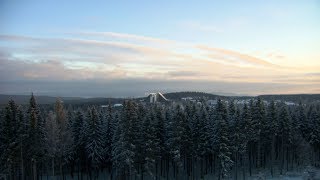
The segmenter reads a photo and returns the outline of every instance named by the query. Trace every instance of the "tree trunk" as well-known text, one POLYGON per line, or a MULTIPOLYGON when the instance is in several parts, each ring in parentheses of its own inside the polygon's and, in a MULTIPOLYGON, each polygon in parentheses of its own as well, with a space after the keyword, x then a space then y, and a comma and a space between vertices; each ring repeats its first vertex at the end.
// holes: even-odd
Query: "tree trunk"
POLYGON ((249 163, 249 175, 252 176, 252 166, 251 168, 252 165, 251 164, 252 160, 251 153, 252 155, 251 150, 251 144, 249 147, 249 154, 248 152, 249 158, 248 157, 249 163))
POLYGON ((289 171, 289 147, 287 147, 286 150, 286 160, 287 162, 286 163, 287 167, 287 171, 289 171))
POLYGON ((238 169, 238 152, 235 152, 235 180, 237 180, 237 176, 238 172, 237 173, 238 169))
POLYGON ((274 144, 275 138, 273 134, 272 138, 271 149, 271 154, 270 152, 271 157, 270 170, 272 178, 274 175, 273 169, 274 159, 274 150, 275 152, 274 144))
POLYGON ((20 142, 20 150, 21 164, 21 179, 22 179, 26 178, 24 176, 24 166, 23 155, 23 151, 22 142, 20 142))
POLYGON ((33 166, 32 164, 33 170, 33 180, 37 180, 37 174, 36 163, 37 163, 35 159, 33 159, 33 166))
POLYGON ((54 162, 54 156, 52 159, 52 179, 55 179, 55 176, 54 165, 55 167, 54 162))
POLYGON ((256 167, 259 168, 261 167, 261 146, 260 137, 257 144, 257 160, 256 164, 257 162, 256 167))

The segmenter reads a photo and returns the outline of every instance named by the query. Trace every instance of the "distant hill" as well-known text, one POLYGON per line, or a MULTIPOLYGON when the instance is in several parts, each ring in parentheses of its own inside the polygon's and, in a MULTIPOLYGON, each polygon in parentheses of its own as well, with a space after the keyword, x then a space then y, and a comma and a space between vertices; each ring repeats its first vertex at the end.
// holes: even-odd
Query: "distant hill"
MULTIPOLYGON (((12 99, 18 104, 28 104, 30 99, 31 95, 6 95, 0 94, 0 104, 7 104, 10 99, 12 99)), ((37 103, 42 104, 51 104, 56 102, 57 97, 45 96, 37 96, 35 95, 37 102, 37 103)), ((82 99, 83 98, 75 97, 62 97, 60 98, 64 101, 73 101, 82 99)))
MULTIPOLYGON (((100 97, 94 98, 89 98, 71 97, 59 97, 64 103, 65 104, 72 104, 91 105, 104 105, 110 103, 114 104, 115 103, 122 103, 124 99, 125 98, 104 98, 100 97)), ((0 94, 0 105, 7 104, 10 99, 12 99, 18 104, 25 105, 23 104, 28 104, 30 99, 31 95, 4 95, 0 94)), ((38 104, 54 104, 56 101, 57 97, 49 96, 39 96, 35 95, 38 104)))
POLYGON ((83 98, 74 100, 66 100, 65 99, 64 104, 73 104, 90 105, 108 105, 109 103, 113 104, 118 103, 123 103, 123 102, 125 98, 106 98, 99 97, 95 98, 83 98))
POLYGON ((221 96, 208 93, 200 92, 173 92, 171 93, 166 93, 162 94, 168 99, 173 100, 181 100, 181 98, 187 97, 198 98, 202 98, 215 99, 219 97, 224 98, 227 96, 221 96))
POLYGON ((276 100, 287 101, 291 101, 297 103, 299 103, 301 101, 302 103, 319 102, 320 102, 320 94, 280 94, 276 95, 262 95, 258 96, 265 100, 276 100))
MULTIPOLYGON (((207 93, 201 92, 174 92, 170 93, 163 93, 164 97, 170 100, 181 100, 181 98, 190 97, 194 98, 215 99, 219 98, 227 100, 236 99, 246 99, 254 97, 252 96, 224 96, 207 93)), ((256 97, 260 97, 265 100, 270 101, 270 100, 291 101, 296 103, 301 102, 305 103, 316 102, 320 102, 320 94, 292 94, 288 95, 284 94, 280 94, 278 95, 266 95, 254 96, 256 97)), ((102 97, 92 98, 68 97, 60 97, 64 102, 66 104, 70 104, 93 105, 104 105, 109 103, 113 104, 117 103, 121 103, 127 98, 106 98, 102 97)), ((0 105, 7 104, 10 99, 12 99, 18 104, 29 104, 30 95, 0 95, 0 105)), ((51 104, 55 103, 57 97, 49 96, 37 96, 36 94, 36 99, 39 104, 51 104)), ((132 99, 141 100, 145 100, 148 102, 149 97, 142 97, 140 98, 130 98, 132 99)))

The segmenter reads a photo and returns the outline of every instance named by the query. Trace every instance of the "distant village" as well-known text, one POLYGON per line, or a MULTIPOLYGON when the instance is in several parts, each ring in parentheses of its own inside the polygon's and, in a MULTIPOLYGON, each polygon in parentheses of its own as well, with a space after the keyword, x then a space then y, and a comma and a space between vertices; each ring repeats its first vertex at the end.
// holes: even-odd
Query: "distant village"
MULTIPOLYGON (((156 92, 158 93, 149 93, 149 95, 145 98, 141 98, 137 101, 142 104, 144 105, 151 104, 176 104, 193 103, 197 105, 201 105, 205 104, 213 107, 217 104, 218 98, 210 99, 199 96, 200 97, 188 97, 190 96, 179 98, 181 99, 174 99, 174 100, 166 98, 165 95, 160 92, 156 92)), ((243 98, 243 97, 240 98, 236 97, 229 100, 222 99, 225 104, 228 105, 230 101, 233 101, 235 105, 240 105, 249 104, 252 99, 254 102, 254 97, 243 98)), ((275 100, 274 99, 275 103, 281 103, 281 102, 289 106, 294 106, 299 104, 291 101, 287 101, 275 100)), ((116 103, 112 104, 113 109, 114 108, 118 108, 123 106, 123 104, 121 103, 116 103)), ((263 101, 265 105, 269 105, 270 101, 264 100, 263 101)), ((106 108, 110 106, 108 105, 101 105, 102 108, 106 108)))

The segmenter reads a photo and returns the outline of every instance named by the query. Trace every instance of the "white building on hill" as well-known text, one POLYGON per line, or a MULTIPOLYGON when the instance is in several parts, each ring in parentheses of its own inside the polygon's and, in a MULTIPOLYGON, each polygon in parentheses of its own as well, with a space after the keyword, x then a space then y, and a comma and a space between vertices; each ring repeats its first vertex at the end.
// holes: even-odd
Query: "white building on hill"
POLYGON ((162 93, 158 92, 159 93, 150 93, 149 95, 149 99, 150 103, 163 102, 169 101, 162 93))

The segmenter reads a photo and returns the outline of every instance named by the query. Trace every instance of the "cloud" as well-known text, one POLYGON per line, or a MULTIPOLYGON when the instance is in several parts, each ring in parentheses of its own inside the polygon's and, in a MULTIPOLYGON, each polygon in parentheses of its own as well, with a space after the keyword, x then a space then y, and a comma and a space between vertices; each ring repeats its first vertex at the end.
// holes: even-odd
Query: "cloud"
POLYGON ((36 62, 29 61, 9 60, 4 59, 0 58, 0 70, 1 68, 0 77, 0 81, 12 81, 19 80, 26 81, 30 80, 43 81, 54 81, 83 80, 108 79, 120 79, 126 76, 126 71, 119 67, 117 67, 110 69, 92 69, 87 67, 76 69, 71 69, 64 65, 61 61, 51 60, 42 61, 36 62))
POLYGON ((320 72, 313 72, 311 73, 306 73, 303 75, 308 76, 320 77, 320 72))
MULTIPOLYGON (((227 58, 225 59, 232 58, 236 61, 246 63, 246 64, 257 65, 265 67, 280 68, 280 66, 276 65, 261 59, 245 54, 240 53, 230 50, 218 48, 210 47, 203 45, 202 45, 195 46, 200 49, 208 52, 209 54, 208 57, 212 56, 213 55, 209 53, 211 53, 219 54, 220 56, 224 56, 220 58, 227 58)), ((230 59, 229 60, 230 62, 230 59)))
POLYGON ((193 71, 169 71, 168 74, 170 77, 177 78, 175 77, 182 78, 193 78, 199 76, 197 77, 202 76, 204 75, 199 72, 193 71))
POLYGON ((267 57, 271 58, 282 59, 286 58, 284 55, 280 54, 277 52, 272 52, 268 54, 267 53, 267 57))
POLYGON ((72 34, 76 34, 86 36, 97 36, 109 38, 115 38, 122 39, 127 41, 130 40, 134 40, 148 42, 158 43, 166 45, 176 43, 175 41, 163 39, 150 37, 137 35, 123 33, 109 32, 92 32, 88 31, 90 32, 84 32, 70 33, 72 34))
MULTIPOLYGON (((229 87, 225 87, 222 82, 229 84, 233 83, 238 86, 244 88, 241 84, 254 83, 270 84, 285 83, 289 83, 296 86, 316 84, 319 79, 316 72, 308 74, 306 71, 279 66, 247 54, 240 53, 235 51, 208 46, 191 44, 187 43, 142 36, 109 32, 101 33, 84 32, 80 36, 76 36, 59 38, 45 38, 14 35, 0 35, 0 81, 7 82, 44 82, 68 82, 97 81, 101 83, 106 82, 128 82, 124 80, 139 80, 144 87, 152 86, 159 87, 153 83, 146 83, 150 81, 155 82, 162 82, 167 86, 171 86, 178 90, 188 90, 179 87, 171 82, 180 82, 184 85, 192 82, 192 85, 184 86, 190 90, 198 88, 195 82, 203 82, 199 90, 211 91, 210 89, 217 91, 230 91, 229 87), (208 88, 204 86, 205 82, 218 84, 222 86, 218 88, 207 84, 208 88), (109 37, 106 39, 101 39, 101 37, 109 37)), ((258 87, 252 86, 253 89, 245 89, 249 92, 262 92, 258 87)), ((286 88, 290 88, 289 84, 286 88)))

